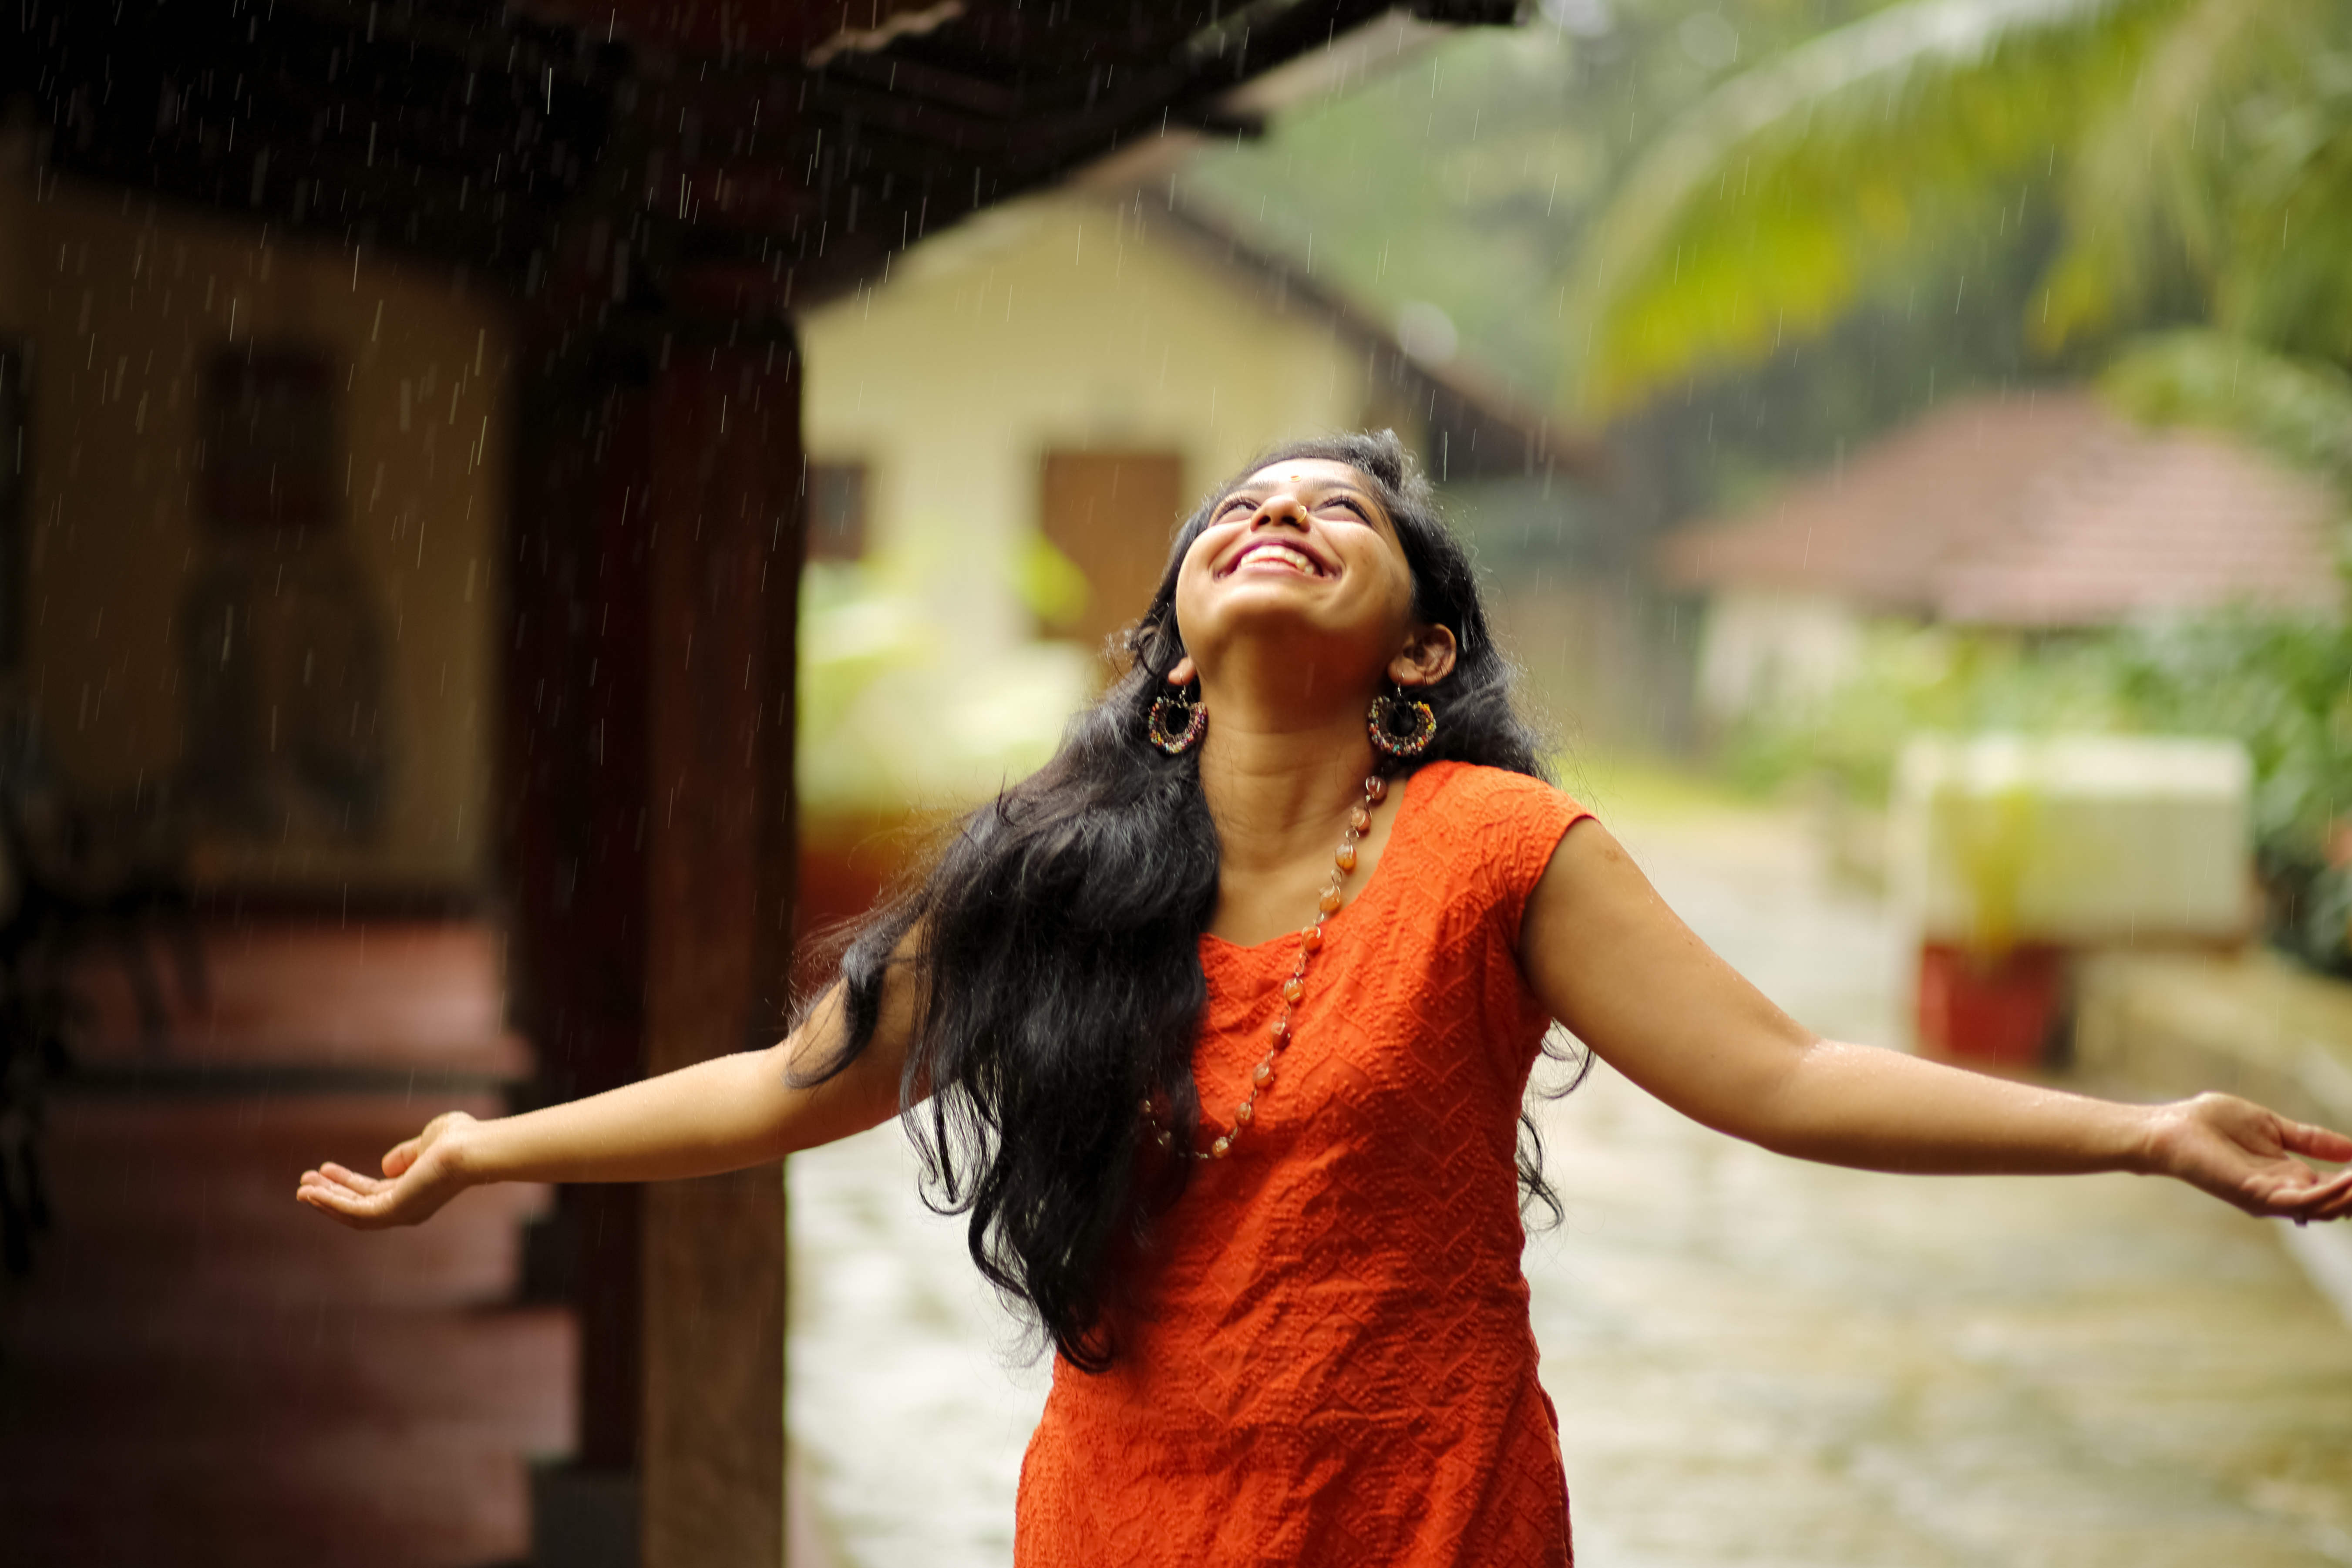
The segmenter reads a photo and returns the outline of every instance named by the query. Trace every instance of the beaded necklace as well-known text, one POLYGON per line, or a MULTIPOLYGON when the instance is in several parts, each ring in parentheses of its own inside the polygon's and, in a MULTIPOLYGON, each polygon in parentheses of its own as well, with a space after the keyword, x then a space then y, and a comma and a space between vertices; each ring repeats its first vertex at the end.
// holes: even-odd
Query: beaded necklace
MULTIPOLYGON (((1243 1129, 1253 1123, 1256 1100, 1276 1077, 1276 1063, 1294 1040, 1293 1014, 1304 993, 1304 981, 1311 958, 1324 944, 1323 922, 1341 908, 1341 888, 1357 865, 1357 846, 1371 824, 1371 807, 1382 802, 1388 790, 1386 781, 1376 773, 1363 779, 1362 799, 1351 807, 1346 830, 1334 857, 1334 871, 1318 897, 1318 912, 1310 924, 1299 931, 1292 971, 1280 985, 1281 1012, 1270 1026, 1270 1043, 1265 1056, 1254 1069, 1245 1097, 1234 1109, 1233 1128, 1216 1136, 1206 1152, 1187 1147, 1181 1157, 1202 1161, 1225 1159, 1243 1129)), ((1173 1135, 1152 1099, 1145 1099, 1140 1109, 1156 1129, 1156 1142, 1163 1149, 1172 1148, 1173 1135)))

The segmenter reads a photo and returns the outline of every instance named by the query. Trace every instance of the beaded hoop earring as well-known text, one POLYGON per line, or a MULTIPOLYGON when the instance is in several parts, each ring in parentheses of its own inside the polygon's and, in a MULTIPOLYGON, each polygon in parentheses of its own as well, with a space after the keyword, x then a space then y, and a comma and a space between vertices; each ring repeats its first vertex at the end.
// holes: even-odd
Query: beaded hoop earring
POLYGON ((1192 749, 1204 735, 1208 721, 1206 706, 1180 692, 1161 696, 1152 703, 1147 720, 1147 734, 1151 743, 1169 755, 1179 755, 1192 749), (1171 721, 1181 713, 1181 729, 1171 728, 1171 721))
POLYGON ((1391 757, 1413 757, 1424 751, 1437 734, 1437 722, 1432 707, 1425 700, 1405 698, 1401 689, 1393 696, 1383 694, 1374 698, 1366 714, 1369 736, 1375 748, 1391 757), (1401 725, 1410 723, 1410 733, 1398 734, 1401 725))

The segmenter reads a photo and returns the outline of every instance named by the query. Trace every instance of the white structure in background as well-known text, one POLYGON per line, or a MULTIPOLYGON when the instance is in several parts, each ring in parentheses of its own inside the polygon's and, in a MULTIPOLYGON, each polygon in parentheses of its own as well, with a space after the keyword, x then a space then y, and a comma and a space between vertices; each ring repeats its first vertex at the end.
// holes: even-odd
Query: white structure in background
POLYGON ((1887 849, 1891 916, 1898 934, 1896 986, 1922 1048, 2023 1067, 2038 1064, 2063 998, 2059 954, 2187 943, 2206 946, 2241 942, 2253 931, 2259 906, 2251 863, 2251 760, 2234 741, 2110 736, 2027 737, 1916 738, 1898 759, 1887 849))
MULTIPOLYGON (((1174 206, 1167 182, 1141 190, 1052 195, 997 208, 904 254, 887 283, 803 316, 806 432, 817 521, 803 631, 803 798, 814 810, 863 811, 880 799, 934 804, 971 800, 1043 761, 1098 675, 1103 639, 1139 612, 1158 578, 1173 528, 1200 491, 1272 442, 1339 429, 1389 426, 1419 449, 1433 477, 1456 480, 1543 471, 1554 458, 1550 431, 1455 356, 1431 355, 1425 322, 1410 344, 1293 267, 1174 206), (826 560, 826 498, 856 506, 862 545, 826 560)), ((1563 468, 1590 465, 1581 452, 1559 457, 1563 468)))
POLYGON ((2252 932, 2256 909, 2251 866, 2251 761, 2233 741, 2120 736, 2024 737, 1996 734, 1964 740, 1924 736, 1907 744, 1897 764, 1891 820, 1890 889, 1896 909, 1925 940, 1997 947, 2020 940, 2080 945, 2240 941, 2252 932))
POLYGON ((1718 720, 1748 711, 1824 699, 1859 668, 1865 641, 1864 624, 1850 605, 1824 595, 1767 589, 1725 591, 1711 598, 1703 626, 1696 675, 1701 712, 1718 720))
POLYGON ((1660 549, 1660 572, 1668 584, 1707 596, 1696 684, 1705 712, 1717 721, 1781 702, 1824 698, 1858 668, 1872 620, 1978 626, 2042 633, 2242 605, 2294 611, 2329 611, 2344 602, 2331 534, 2341 509, 2324 485, 2212 432, 2135 427, 2079 390, 2047 389, 1951 402, 1753 510, 1678 530, 1660 549))

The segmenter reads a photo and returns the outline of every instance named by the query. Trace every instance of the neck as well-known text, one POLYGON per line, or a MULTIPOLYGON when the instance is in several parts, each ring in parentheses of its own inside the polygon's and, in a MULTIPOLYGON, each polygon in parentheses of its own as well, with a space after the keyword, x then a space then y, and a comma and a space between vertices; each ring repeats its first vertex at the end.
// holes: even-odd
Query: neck
POLYGON ((1319 705, 1309 711, 1277 711, 1228 696, 1209 695, 1211 722, 1200 753, 1202 793, 1219 835, 1221 856, 1236 871, 1281 866, 1299 855, 1302 843, 1332 839, 1376 760, 1365 729, 1362 700, 1351 699, 1342 706, 1319 705))

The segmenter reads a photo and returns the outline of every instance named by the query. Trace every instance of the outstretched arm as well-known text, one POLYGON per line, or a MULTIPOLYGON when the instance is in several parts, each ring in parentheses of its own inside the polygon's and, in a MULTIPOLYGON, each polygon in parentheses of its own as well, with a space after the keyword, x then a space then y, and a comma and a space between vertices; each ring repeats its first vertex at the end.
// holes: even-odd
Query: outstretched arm
POLYGON ((767 1049, 722 1057, 588 1098, 487 1122, 460 1113, 445 1114, 383 1155, 380 1179, 330 1163, 302 1174, 297 1199, 354 1228, 378 1228, 422 1222, 467 1187, 492 1182, 635 1182, 692 1177, 753 1166, 870 1128, 896 1113, 912 1009, 901 970, 886 988, 882 1016, 873 1043, 846 1070, 821 1083, 801 1088, 792 1079, 831 1058, 844 1037, 844 1004, 836 988, 787 1039, 767 1049))
POLYGON ((2295 1156, 2335 1162, 2352 1160, 2352 1138, 2289 1121, 2242 1100, 2221 1094, 2157 1107, 2121 1104, 1957 1069, 1893 1051, 1825 1041, 1790 1019, 1714 953, 1674 915, 1611 834, 1589 819, 1569 831, 1528 905, 1520 936, 1520 963, 1538 995, 1577 1037, 1643 1089, 1703 1123, 1782 1153, 1841 1165, 1922 1173, 2063 1173, 2117 1171, 2174 1175, 2251 1213, 2326 1220, 2352 1212, 2352 1171, 2323 1176, 2295 1156))

